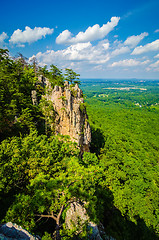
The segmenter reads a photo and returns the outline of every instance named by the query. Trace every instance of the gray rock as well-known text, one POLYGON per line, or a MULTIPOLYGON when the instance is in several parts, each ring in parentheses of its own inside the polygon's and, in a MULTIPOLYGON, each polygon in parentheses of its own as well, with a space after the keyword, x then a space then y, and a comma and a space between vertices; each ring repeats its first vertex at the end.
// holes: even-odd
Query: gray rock
POLYGON ((37 94, 36 90, 32 90, 31 92, 31 96, 33 104, 34 105, 38 105, 37 94))
POLYGON ((0 240, 38 240, 41 238, 33 236, 27 231, 20 226, 16 225, 18 224, 13 224, 12 222, 8 222, 8 223, 1 225, 0 230, 0 240))
POLYGON ((103 238, 102 238, 98 227, 97 224, 94 223, 90 221, 89 217, 84 206, 79 203, 75 202, 74 202, 70 204, 70 208, 67 210, 65 220, 66 228, 71 229, 75 226, 79 225, 78 226, 78 231, 81 231, 84 224, 88 224, 88 229, 92 232, 88 239, 93 240, 103 240, 103 238))

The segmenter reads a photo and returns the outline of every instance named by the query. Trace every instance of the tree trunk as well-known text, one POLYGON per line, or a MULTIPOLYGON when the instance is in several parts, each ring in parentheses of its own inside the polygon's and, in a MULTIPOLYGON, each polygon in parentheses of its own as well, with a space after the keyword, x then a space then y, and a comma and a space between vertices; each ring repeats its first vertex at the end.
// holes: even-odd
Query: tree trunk
POLYGON ((61 240, 60 230, 59 219, 57 219, 56 224, 56 240, 61 240))

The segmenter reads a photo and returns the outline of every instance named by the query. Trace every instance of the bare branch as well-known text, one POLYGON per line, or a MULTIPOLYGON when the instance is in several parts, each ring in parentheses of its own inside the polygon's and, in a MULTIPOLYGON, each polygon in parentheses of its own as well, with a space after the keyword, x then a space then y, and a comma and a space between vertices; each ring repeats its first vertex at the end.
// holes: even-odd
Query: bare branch
POLYGON ((34 216, 39 216, 41 218, 53 218, 56 222, 57 220, 57 218, 53 215, 42 215, 44 214, 38 215, 38 214, 34 216))
POLYGON ((62 213, 64 209, 64 205, 62 205, 62 206, 59 213, 57 217, 58 225, 59 223, 59 221, 62 213))

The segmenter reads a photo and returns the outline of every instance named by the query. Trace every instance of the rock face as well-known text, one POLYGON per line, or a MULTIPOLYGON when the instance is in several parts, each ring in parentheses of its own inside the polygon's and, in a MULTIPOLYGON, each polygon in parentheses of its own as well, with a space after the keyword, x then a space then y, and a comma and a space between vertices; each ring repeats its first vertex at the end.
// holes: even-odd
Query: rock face
POLYGON ((41 239, 39 237, 35 237, 33 236, 27 231, 20 226, 19 226, 16 224, 14 224, 10 222, 7 223, 0 226, 0 240, 37 240, 41 239))
MULTIPOLYGON (((89 220, 89 216, 88 216, 85 208, 80 203, 74 202, 75 203, 71 203, 70 207, 67 211, 65 220, 66 228, 71 229, 79 224, 79 220, 80 222, 80 226, 84 226, 85 222, 88 226, 88 230, 89 229, 91 233, 88 238, 88 239, 93 240, 101 240, 106 239, 105 236, 105 232, 103 232, 103 228, 101 231, 101 227, 97 226, 98 225, 94 223, 89 220), (104 239, 103 237, 104 235, 104 239)), ((83 230, 79 228, 79 232, 81 230, 83 230)))
POLYGON ((70 85, 66 80, 64 87, 55 86, 53 90, 51 90, 51 86, 46 78, 46 83, 48 91, 46 95, 47 100, 49 100, 52 102, 54 109, 56 113, 55 124, 55 134, 69 135, 72 141, 78 142, 77 143, 82 154, 85 151, 89 151, 90 144, 91 140, 91 131, 90 126, 88 122, 88 117, 86 113, 86 109, 84 103, 83 95, 82 90, 78 87, 77 83, 75 86, 70 85))

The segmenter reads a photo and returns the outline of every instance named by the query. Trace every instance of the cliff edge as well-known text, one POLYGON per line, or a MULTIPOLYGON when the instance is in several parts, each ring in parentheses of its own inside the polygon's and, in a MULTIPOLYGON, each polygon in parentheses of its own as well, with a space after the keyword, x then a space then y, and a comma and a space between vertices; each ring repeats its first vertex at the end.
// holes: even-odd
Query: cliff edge
POLYGON ((50 84, 47 78, 46 81, 46 99, 52 102, 54 108, 55 114, 55 124, 54 128, 55 130, 55 134, 69 135, 72 141, 76 142, 80 149, 81 153, 85 151, 89 151, 91 139, 91 131, 90 126, 88 122, 88 118, 85 105, 82 91, 77 84, 73 85, 71 83, 70 85, 68 81, 65 81, 64 87, 56 86, 55 85, 53 89, 50 84))

